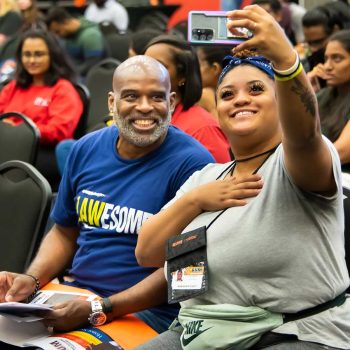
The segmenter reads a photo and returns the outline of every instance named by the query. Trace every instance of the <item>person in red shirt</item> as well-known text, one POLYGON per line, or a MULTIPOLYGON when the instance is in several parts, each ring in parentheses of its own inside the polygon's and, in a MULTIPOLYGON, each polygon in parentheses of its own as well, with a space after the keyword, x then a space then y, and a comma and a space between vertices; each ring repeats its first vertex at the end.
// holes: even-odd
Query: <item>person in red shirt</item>
POLYGON ((176 106, 171 120, 171 124, 179 128, 199 141, 202 145, 208 149, 218 163, 230 162, 229 144, 218 123, 212 115, 204 109, 196 104, 200 99, 202 92, 202 86, 198 59, 195 50, 185 41, 175 36, 166 35, 162 35, 151 40, 146 49, 145 54, 157 60, 167 68, 170 74, 172 91, 176 92, 176 106))
MULTIPOLYGON (((33 120, 40 132, 40 146, 35 166, 49 182, 53 191, 57 191, 60 178, 55 159, 54 148, 57 143, 62 140, 72 138, 83 111, 83 104, 78 93, 73 84, 76 74, 56 39, 49 32, 41 30, 31 30, 22 34, 16 54, 16 63, 15 79, 8 83, 0 93, 0 113, 13 112, 20 112, 33 120)), ((11 123, 20 123, 19 119, 11 119, 11 123)))
POLYGON ((31 30, 23 34, 16 53, 17 66, 14 80, 7 84, 0 93, 0 113, 13 112, 20 112, 32 119, 40 131, 41 137, 40 141, 42 145, 50 147, 56 145, 60 140, 71 138, 82 114, 83 105, 78 93, 72 83, 75 77, 75 73, 66 58, 58 43, 50 33, 40 30, 31 30))

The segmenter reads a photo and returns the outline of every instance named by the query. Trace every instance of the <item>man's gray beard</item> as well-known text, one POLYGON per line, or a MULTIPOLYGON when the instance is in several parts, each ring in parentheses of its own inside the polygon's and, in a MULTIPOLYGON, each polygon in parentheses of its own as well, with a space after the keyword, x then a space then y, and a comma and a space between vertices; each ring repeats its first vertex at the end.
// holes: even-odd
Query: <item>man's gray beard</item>
POLYGON ((113 118, 115 123, 118 128, 120 136, 130 143, 136 146, 141 147, 146 147, 151 145, 155 143, 159 139, 166 134, 170 123, 171 117, 171 111, 169 111, 167 117, 163 119, 159 117, 155 118, 157 125, 155 129, 152 134, 147 135, 138 133, 133 127, 129 120, 132 118, 130 116, 125 118, 120 117, 116 111, 113 118))

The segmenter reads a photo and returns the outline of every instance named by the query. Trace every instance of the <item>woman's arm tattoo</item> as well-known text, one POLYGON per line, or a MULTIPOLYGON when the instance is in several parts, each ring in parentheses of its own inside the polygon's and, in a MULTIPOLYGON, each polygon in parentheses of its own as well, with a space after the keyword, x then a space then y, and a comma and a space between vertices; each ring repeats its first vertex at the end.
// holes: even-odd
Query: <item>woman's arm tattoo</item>
POLYGON ((310 89, 302 84, 298 79, 293 79, 293 84, 291 88, 291 91, 298 95, 306 110, 309 113, 314 117, 316 116, 316 99, 314 95, 310 89))

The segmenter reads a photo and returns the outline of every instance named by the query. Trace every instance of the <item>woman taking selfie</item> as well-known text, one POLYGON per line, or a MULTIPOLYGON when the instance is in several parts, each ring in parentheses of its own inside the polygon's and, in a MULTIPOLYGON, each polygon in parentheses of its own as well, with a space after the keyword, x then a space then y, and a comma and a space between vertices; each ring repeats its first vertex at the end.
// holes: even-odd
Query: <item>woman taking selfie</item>
POLYGON ((143 345, 140 349, 346 349, 350 349, 350 303, 344 293, 350 284, 344 257, 343 212, 340 161, 334 146, 321 135, 316 98, 296 53, 275 20, 258 6, 249 6, 243 9, 230 12, 228 28, 232 31, 237 27, 245 27, 254 32, 254 37, 235 47, 236 56, 225 59, 216 94, 220 125, 229 140, 236 161, 221 165, 213 164, 196 173, 184 184, 175 197, 162 211, 145 222, 140 231, 136 254, 140 264, 146 266, 164 266, 166 245, 167 252, 168 297, 170 301, 182 301, 179 317, 180 325, 143 345), (264 57, 246 56, 243 50, 253 48, 264 57), (181 281, 177 280, 177 271, 181 271, 181 281))

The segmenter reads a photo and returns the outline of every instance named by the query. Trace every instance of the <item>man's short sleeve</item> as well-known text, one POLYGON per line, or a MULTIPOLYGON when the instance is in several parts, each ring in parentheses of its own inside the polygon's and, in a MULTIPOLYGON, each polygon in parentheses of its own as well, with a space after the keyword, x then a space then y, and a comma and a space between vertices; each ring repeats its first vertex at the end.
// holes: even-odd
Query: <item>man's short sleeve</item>
POLYGON ((75 207, 75 199, 76 195, 73 184, 73 178, 72 169, 74 169, 74 160, 76 157, 76 145, 74 145, 68 157, 63 175, 61 181, 55 204, 50 216, 53 221, 58 224, 67 227, 78 226, 78 218, 75 207))

